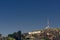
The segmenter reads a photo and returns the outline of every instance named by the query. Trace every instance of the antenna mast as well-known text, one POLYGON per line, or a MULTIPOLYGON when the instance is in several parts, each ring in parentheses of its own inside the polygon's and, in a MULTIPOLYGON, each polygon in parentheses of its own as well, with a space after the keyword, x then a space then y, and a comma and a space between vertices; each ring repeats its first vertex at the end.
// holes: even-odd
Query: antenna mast
POLYGON ((50 28, 50 24, 48 19, 47 24, 47 25, 45 29, 46 29, 50 28))

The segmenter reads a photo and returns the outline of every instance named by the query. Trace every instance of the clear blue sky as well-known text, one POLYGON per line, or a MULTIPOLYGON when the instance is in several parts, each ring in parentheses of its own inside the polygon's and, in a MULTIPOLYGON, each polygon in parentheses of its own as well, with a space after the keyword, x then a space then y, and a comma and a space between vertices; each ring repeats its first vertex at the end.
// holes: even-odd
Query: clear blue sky
POLYGON ((60 27, 60 1, 58 0, 0 0, 0 33, 4 34, 2 35, 8 35, 6 34, 12 33, 16 31, 21 30, 23 32, 28 32, 34 30, 40 29, 45 27, 47 24, 47 20, 48 18, 50 22, 50 26, 53 27, 60 27))

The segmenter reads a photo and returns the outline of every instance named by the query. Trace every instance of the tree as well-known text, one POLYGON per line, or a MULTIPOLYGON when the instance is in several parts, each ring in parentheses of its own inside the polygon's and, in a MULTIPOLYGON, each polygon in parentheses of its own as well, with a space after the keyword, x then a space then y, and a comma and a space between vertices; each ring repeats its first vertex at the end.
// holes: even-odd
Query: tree
POLYGON ((12 34, 8 34, 8 37, 13 37, 13 35, 12 34))
POLYGON ((18 31, 17 34, 17 39, 20 40, 21 40, 21 31, 18 31))

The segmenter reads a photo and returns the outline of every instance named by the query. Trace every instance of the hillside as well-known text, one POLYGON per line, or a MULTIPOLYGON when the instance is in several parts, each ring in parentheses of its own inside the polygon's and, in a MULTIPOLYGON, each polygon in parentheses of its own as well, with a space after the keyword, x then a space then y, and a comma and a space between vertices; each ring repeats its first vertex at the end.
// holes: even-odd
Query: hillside
POLYGON ((30 35, 28 31, 28 33, 29 34, 25 35, 25 39, 28 40, 60 40, 60 28, 47 28, 49 29, 45 29, 36 31, 30 32, 30 35))

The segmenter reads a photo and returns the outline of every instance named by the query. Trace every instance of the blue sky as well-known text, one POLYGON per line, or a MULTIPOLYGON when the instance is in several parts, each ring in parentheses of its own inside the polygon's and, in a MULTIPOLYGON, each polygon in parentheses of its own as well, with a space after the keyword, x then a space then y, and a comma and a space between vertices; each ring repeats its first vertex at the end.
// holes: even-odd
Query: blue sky
POLYGON ((47 21, 49 18, 50 24, 50 26, 53 27, 60 27, 60 1, 58 0, 0 0, 0 33, 4 34, 2 35, 8 35, 6 34, 12 33, 16 31, 21 30, 23 32, 28 32, 33 30, 37 30, 43 28, 47 25, 47 21))

